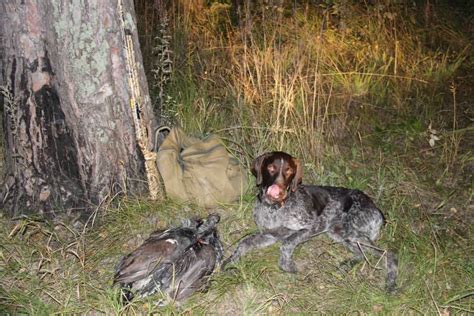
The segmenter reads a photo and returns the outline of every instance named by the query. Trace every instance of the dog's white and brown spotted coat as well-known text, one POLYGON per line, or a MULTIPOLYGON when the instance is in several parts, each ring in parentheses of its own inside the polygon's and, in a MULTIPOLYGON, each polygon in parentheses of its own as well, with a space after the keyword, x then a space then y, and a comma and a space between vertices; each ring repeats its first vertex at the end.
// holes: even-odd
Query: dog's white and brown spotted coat
POLYGON ((317 235, 324 233, 337 242, 341 243, 354 253, 354 257, 341 263, 341 268, 347 271, 364 258, 364 252, 370 252, 379 255, 385 255, 387 272, 386 287, 389 292, 393 292, 396 288, 397 262, 395 255, 389 251, 385 252, 375 246, 374 241, 378 236, 384 223, 384 216, 369 197, 361 191, 338 187, 307 185, 302 185, 302 168, 298 160, 283 152, 272 152, 261 155, 254 160, 252 171, 256 178, 259 190, 253 213, 255 222, 259 228, 258 232, 246 237, 240 241, 235 251, 224 263, 236 262, 243 255, 252 249, 265 247, 273 244, 278 241, 282 242, 279 263, 281 269, 288 272, 296 272, 296 268, 291 256, 298 245, 317 235))

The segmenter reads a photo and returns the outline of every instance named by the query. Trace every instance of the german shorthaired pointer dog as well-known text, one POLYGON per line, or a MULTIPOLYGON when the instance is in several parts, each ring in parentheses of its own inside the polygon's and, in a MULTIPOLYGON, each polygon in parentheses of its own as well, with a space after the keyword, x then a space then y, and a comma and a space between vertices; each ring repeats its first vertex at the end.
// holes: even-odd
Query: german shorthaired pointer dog
POLYGON ((237 262, 242 255, 255 248, 267 247, 281 240, 279 267, 286 272, 296 272, 296 268, 292 258, 292 254, 298 245, 319 234, 326 233, 329 237, 345 246, 354 254, 353 258, 343 261, 341 267, 343 271, 348 271, 364 258, 365 251, 386 256, 386 267, 387 271, 386 288, 389 293, 395 291, 397 272, 397 260, 393 252, 385 252, 375 246, 374 241, 378 236, 381 228, 384 223, 384 216, 367 195, 358 190, 336 187, 309 185, 302 185, 302 167, 299 161, 288 154, 283 152, 270 152, 256 158, 253 163, 252 173, 256 178, 256 184, 259 190, 253 213, 259 232, 252 234, 241 240, 233 254, 225 260, 223 266, 229 263, 237 262))

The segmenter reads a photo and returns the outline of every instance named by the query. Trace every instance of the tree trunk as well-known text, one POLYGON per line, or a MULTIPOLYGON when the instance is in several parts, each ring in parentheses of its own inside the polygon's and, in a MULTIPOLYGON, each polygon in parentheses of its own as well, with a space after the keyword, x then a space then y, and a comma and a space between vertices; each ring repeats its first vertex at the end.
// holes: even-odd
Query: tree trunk
POLYGON ((152 128, 156 125, 143 69, 136 28, 133 0, 102 1, 96 0, 68 1, 44 0, 2 0, 0 4, 1 77, 5 147, 6 180, 1 198, 5 210, 13 215, 36 212, 53 215, 62 210, 84 210, 96 206, 109 197, 119 192, 142 194, 147 192, 147 184, 143 154, 136 136, 142 134, 147 140, 152 128), (138 92, 131 87, 129 60, 139 67, 135 69, 138 92), (144 133, 136 127, 135 113, 146 128, 144 133), (133 51, 125 50, 125 37, 132 43, 133 51))

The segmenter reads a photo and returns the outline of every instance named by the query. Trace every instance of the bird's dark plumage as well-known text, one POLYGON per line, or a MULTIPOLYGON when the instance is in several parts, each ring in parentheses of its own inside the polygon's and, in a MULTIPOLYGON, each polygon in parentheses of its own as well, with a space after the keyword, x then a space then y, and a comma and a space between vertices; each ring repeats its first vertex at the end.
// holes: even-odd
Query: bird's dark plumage
POLYGON ((121 260, 116 268, 114 279, 114 284, 118 284, 122 288, 123 298, 129 302, 136 295, 144 298, 157 292, 167 294, 169 298, 178 302, 184 300, 197 290, 201 289, 206 281, 206 276, 210 275, 223 256, 223 249, 217 232, 216 225, 220 219, 219 215, 211 213, 206 220, 198 219, 189 219, 179 227, 154 232, 141 246, 121 260))

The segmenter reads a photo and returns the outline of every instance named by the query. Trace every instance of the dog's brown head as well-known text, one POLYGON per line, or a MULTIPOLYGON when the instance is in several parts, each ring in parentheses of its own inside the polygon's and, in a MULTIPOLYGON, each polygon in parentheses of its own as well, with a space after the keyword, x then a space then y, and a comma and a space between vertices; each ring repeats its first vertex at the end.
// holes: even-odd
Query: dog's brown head
POLYGON ((296 191, 297 187, 302 181, 303 171, 300 162, 287 153, 277 151, 275 152, 266 153, 256 158, 253 163, 252 172, 256 179, 256 185, 261 188, 260 197, 270 204, 282 204, 288 197, 290 193, 296 191))

